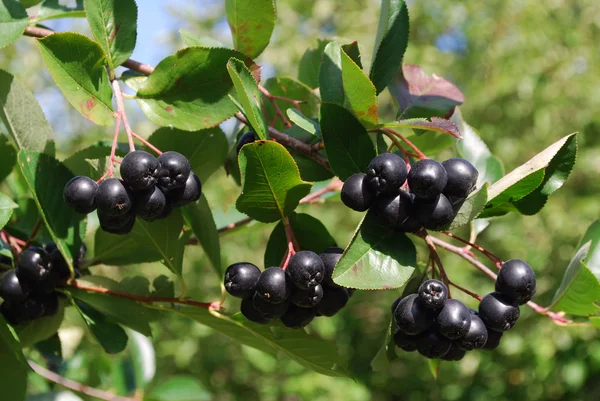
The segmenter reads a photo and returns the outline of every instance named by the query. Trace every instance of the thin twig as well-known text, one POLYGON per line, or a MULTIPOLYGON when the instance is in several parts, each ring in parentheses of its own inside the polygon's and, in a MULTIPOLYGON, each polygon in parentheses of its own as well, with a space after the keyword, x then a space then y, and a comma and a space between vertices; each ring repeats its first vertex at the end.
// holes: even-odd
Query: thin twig
POLYGON ((343 183, 338 177, 334 177, 327 186, 308 195, 301 199, 299 203, 304 204, 309 203, 307 204, 313 203, 321 199, 322 196, 328 193, 333 192, 341 191, 343 183))
POLYGON ((270 94, 270 92, 265 88, 259 85, 258 88, 261 93, 266 97, 267 97, 275 110, 276 115, 280 118, 281 118, 284 125, 289 128, 293 125, 287 118, 279 106, 274 96, 270 94))
POLYGON ((37 235, 41 226, 42 221, 41 218, 38 218, 28 238, 23 246, 23 248, 25 248, 29 247, 31 243, 35 240, 35 238, 37 235))
POLYGON ((123 124, 127 134, 130 152, 135 151, 135 146, 133 141, 132 130, 129 124, 124 107, 122 92, 118 81, 113 79, 112 83, 113 93, 114 94, 117 107, 117 118, 123 120, 123 124))
POLYGON ((397 132, 391 129, 387 128, 382 128, 381 131, 385 132, 394 136, 395 136, 407 144, 416 154, 419 159, 427 159, 426 155, 420 151, 421 150, 405 137, 397 132))
POLYGON ((445 231, 441 231, 442 234, 444 234, 465 244, 469 247, 473 248, 480 252, 496 265, 500 269, 504 261, 499 257, 480 246, 476 244, 457 236, 451 232, 445 231))
POLYGON ((479 301, 481 301, 482 297, 478 295, 478 294, 467 289, 463 287, 458 285, 451 281, 449 281, 449 285, 454 287, 468 295, 478 300, 479 301))
POLYGON ((108 177, 111 178, 114 176, 114 165, 116 161, 116 148, 117 148, 119 132, 121 120, 120 116, 117 112, 114 134, 111 149, 109 161, 109 166, 105 174, 97 180, 98 184, 108 177))

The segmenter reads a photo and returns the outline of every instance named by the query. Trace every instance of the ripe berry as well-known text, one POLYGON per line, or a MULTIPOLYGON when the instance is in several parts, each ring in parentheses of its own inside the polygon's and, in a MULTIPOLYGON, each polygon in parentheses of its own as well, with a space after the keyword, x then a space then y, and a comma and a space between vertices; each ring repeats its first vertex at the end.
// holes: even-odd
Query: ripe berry
POLYGON ((316 307, 317 313, 322 316, 326 316, 330 317, 334 315, 344 308, 347 303, 349 298, 349 294, 346 288, 341 287, 335 288, 327 287, 323 287, 323 297, 316 307))
POLYGON ((399 225, 396 229, 399 231, 404 232, 409 232, 414 233, 420 231, 423 227, 423 226, 414 216, 410 215, 409 215, 406 220, 399 225))
POLYGON ((322 284, 317 285, 309 288, 310 289, 304 290, 296 289, 292 294, 290 298, 291 303, 297 306, 305 308, 310 308, 314 307, 322 300, 324 292, 322 284))
POLYGON ((234 297, 243 298, 253 295, 256 288, 256 284, 261 274, 261 272, 258 267, 251 263, 245 262, 239 262, 231 265, 226 269, 224 280, 224 286, 228 293, 234 297))
POLYGON ((147 221, 153 221, 161 216, 166 205, 167 199, 163 191, 157 186, 153 186, 153 187, 143 191, 139 191, 135 193, 135 199, 133 208, 137 216, 147 221))
POLYGON ((411 294, 402 299, 398 304, 394 314, 394 317, 399 328, 406 333, 412 335, 420 334, 428 329, 433 324, 435 316, 432 311, 424 307, 418 300, 417 294, 411 294))
POLYGON ((513 301, 521 305, 527 303, 534 295, 536 291, 536 278, 535 274, 529 265, 524 261, 517 259, 512 259, 505 262, 500 270, 496 280, 495 287, 496 291, 501 293, 513 301))
POLYGON ((253 298, 254 297, 250 296, 243 299, 240 307, 240 311, 242 315, 252 322, 260 324, 264 324, 268 323, 269 319, 263 316, 258 310, 254 308, 253 303, 253 298))
POLYGON ((0 278, 0 297, 6 302, 14 302, 16 303, 24 301, 30 293, 30 289, 25 285, 21 283, 16 273, 16 269, 11 269, 3 274, 0 278))
POLYGON ((114 216, 106 215, 98 210, 98 217, 100 224, 101 229, 109 233, 121 235, 128 234, 133 228, 136 220, 135 215, 133 211, 125 215, 121 216, 114 216))
POLYGON ((417 349, 420 354, 431 359, 440 358, 446 354, 450 349, 452 345, 452 341, 435 330, 431 329, 419 336, 417 343, 417 349))
POLYGON ((499 345, 502 337, 503 336, 503 332, 496 331, 492 330, 488 330, 488 336, 487 340, 485 344, 481 349, 488 350, 492 350, 496 349, 499 345))
POLYGON ((315 315, 315 308, 305 308, 301 307, 291 304, 288 309, 286 313, 281 317, 281 321, 286 327, 295 329, 304 327, 310 323, 314 319, 315 315))
POLYGON ((159 166, 157 176, 158 174, 158 182, 164 189, 172 189, 182 187, 185 185, 191 171, 191 166, 187 158, 178 152, 170 151, 161 154, 158 158, 159 166))
POLYGON ((302 250, 296 253, 290 258, 287 270, 289 276, 292 284, 301 289, 305 290, 315 286, 323 280, 324 272, 323 262, 317 254, 311 251, 302 250))
POLYGON ((432 279, 424 282, 419 286, 418 293, 419 299, 423 306, 429 309, 436 310, 441 309, 448 298, 448 289, 445 284, 441 281, 432 279))
MULTIPOLYGON (((62 255, 58 249, 55 247, 49 255, 49 261, 48 268, 56 277, 59 282, 64 282, 70 278, 70 271, 68 267, 67 263, 62 255)), ((46 248, 47 250, 52 248, 46 248)))
POLYGON ((20 302, 4 302, 0 308, 0 311, 9 323, 14 324, 22 323, 36 319, 43 315, 44 311, 42 303, 34 298, 30 297, 20 302))
POLYGON ((319 255, 323 263, 324 268, 322 284, 323 283, 330 287, 341 287, 333 281, 332 276, 335 266, 340 259, 343 253, 343 249, 338 247, 332 247, 326 249, 323 253, 319 255))
POLYGON ((413 215, 425 228, 434 230, 439 229, 452 221, 455 216, 455 212, 450 202, 446 196, 440 193, 437 198, 429 199, 424 199, 416 198, 413 203, 413 215))
POLYGON ((366 175, 362 173, 358 173, 349 177, 344 183, 341 192, 341 200, 346 206, 356 211, 363 212, 369 209, 375 200, 376 193, 368 188, 365 184, 365 179, 366 175))
POLYGON ((64 188, 63 195, 65 201, 69 207, 79 213, 86 214, 90 213, 96 209, 96 205, 99 186, 95 181, 88 177, 84 176, 76 176, 69 181, 64 188))
POLYGON ((241 148, 245 145, 253 142, 257 140, 259 138, 257 138, 255 133, 251 131, 249 131, 240 136, 237 143, 236 148, 236 153, 239 154, 241 150, 241 148))
POLYGON ((289 282, 285 271, 279 267, 275 266, 276 267, 269 267, 260 274, 256 284, 256 291, 260 297, 269 302, 274 304, 283 302, 288 299, 291 293, 291 285, 289 282))
POLYGON ((443 335, 451 339, 457 339, 463 337, 469 330, 471 323, 471 315, 468 308, 460 301, 455 299, 447 299, 436 320, 437 330, 443 335))
POLYGON ((290 304, 289 299, 283 302, 278 304, 274 304, 266 301, 255 293, 252 297, 252 303, 254 308, 262 314, 265 318, 270 319, 280 318, 282 316, 286 313, 290 304))
POLYGON ((430 159, 423 159, 413 164, 409 173, 408 174, 408 184, 411 192, 414 193, 417 197, 429 199, 434 198, 438 195, 441 194, 447 183, 447 174, 445 169, 440 162, 430 159))
POLYGON ((395 194, 406 180, 407 176, 407 169, 405 161, 398 155, 391 153, 385 153, 377 156, 370 162, 367 168, 367 176, 365 180, 366 184, 371 190, 385 194, 395 194))
POLYGON ((467 333, 461 338, 455 342, 463 349, 467 351, 482 348, 486 344, 488 337, 488 331, 485 325, 481 319, 475 311, 470 310, 471 316, 471 324, 469 329, 467 333))
POLYGON ((395 345, 399 348, 407 352, 411 352, 417 350, 417 344, 419 337, 417 336, 409 335, 403 332, 397 325, 394 329, 393 337, 395 345))
POLYGON ((51 316, 57 313, 59 307, 59 303, 58 294, 53 292, 37 298, 38 302, 40 302, 42 307, 43 313, 42 311, 42 316, 51 316))
POLYGON ((196 201, 200 199, 201 195, 201 183, 199 179, 196 174, 192 172, 189 176, 184 186, 167 191, 167 196, 169 200, 174 207, 179 207, 196 201))
POLYGON ((144 190, 153 187, 157 182, 156 174, 159 164, 158 160, 152 155, 144 151, 137 150, 127 154, 123 159, 120 168, 121 177, 126 184, 131 188, 135 190, 144 190))
POLYGON ((447 175, 447 183, 443 190, 444 194, 451 197, 465 198, 473 189, 476 183, 478 176, 478 171, 471 163, 464 159, 460 158, 452 158, 442 162, 442 166, 445 168, 447 175))
POLYGON ((391 307, 392 315, 394 314, 397 307, 399 303, 405 296, 400 296, 393 302, 391 307))
POLYGON ((41 281, 51 274, 49 267, 50 257, 44 249, 37 247, 29 247, 22 252, 18 257, 17 262, 17 273, 20 279, 28 282, 41 281))
POLYGON ((108 178, 100 183, 97 200, 98 211, 104 215, 115 217, 128 215, 132 208, 133 202, 133 194, 129 187, 121 180, 116 178, 108 178))
POLYGON ((407 192, 400 190, 399 192, 389 195, 379 195, 374 202, 373 209, 381 223, 386 226, 394 229, 400 227, 402 224, 408 217, 412 207, 412 200, 410 196, 407 192))
POLYGON ((446 354, 439 358, 442 360, 447 361, 458 361, 462 359, 466 354, 466 350, 460 348, 458 344, 455 342, 453 342, 450 348, 446 354))
POLYGON ((506 331, 512 328, 516 323, 520 315, 520 310, 516 303, 515 303, 501 293, 495 292, 485 296, 480 303, 479 308, 479 316, 483 321, 488 329, 499 331, 506 331))

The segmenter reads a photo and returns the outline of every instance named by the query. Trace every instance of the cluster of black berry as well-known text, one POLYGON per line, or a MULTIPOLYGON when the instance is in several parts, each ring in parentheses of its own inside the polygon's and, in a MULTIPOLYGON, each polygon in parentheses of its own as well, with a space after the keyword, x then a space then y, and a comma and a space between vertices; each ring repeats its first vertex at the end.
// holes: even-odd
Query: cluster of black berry
POLYGON ((535 274, 528 264, 521 260, 513 259, 504 263, 499 273, 495 286, 496 292, 490 293, 481 300, 478 311, 467 308, 460 300, 448 299, 448 288, 440 280, 427 280, 419 288, 418 293, 399 298, 394 302, 392 309, 395 322, 394 339, 396 346, 405 351, 416 351, 428 358, 438 358, 449 361, 456 361, 462 359, 467 351, 478 349, 492 350, 498 347, 504 331, 511 329, 516 323, 520 315, 519 305, 526 303, 532 298, 536 290, 535 274))
POLYGON ((452 158, 440 163, 431 159, 420 160, 414 164, 408 173, 404 159, 390 152, 376 156, 368 165, 367 173, 357 173, 348 178, 344 184, 341 193, 341 198, 345 205, 356 211, 365 211, 372 207, 382 224, 402 232, 416 232, 422 228, 439 229, 452 221, 461 205, 475 186, 478 176, 476 168, 466 160, 459 158, 452 158), (409 192, 400 189, 407 180, 409 192))
MULTIPOLYGON (((64 284, 70 278, 70 272, 66 262, 55 244, 51 243, 43 248, 32 246, 20 253, 17 259, 16 268, 7 271, 0 278, 0 296, 4 301, 0 307, 0 313, 12 324, 24 323, 45 316, 51 316, 57 312, 59 303, 58 294, 54 291, 56 287, 64 284)), ((86 249, 84 243, 76 260, 76 264, 85 257, 86 249)))
POLYGON ((127 234, 133 229, 136 216, 148 221, 169 217, 173 209, 198 200, 201 195, 201 184, 199 179, 191 170, 191 165, 186 157, 176 152, 164 152, 157 158, 146 152, 138 150, 127 154, 122 161, 120 171, 122 179, 114 178, 105 179, 99 185, 88 176, 76 176, 68 182, 64 190, 64 199, 69 206, 79 213, 88 214, 97 209, 101 228, 105 231, 115 234, 127 234))
POLYGON ((279 267, 270 267, 261 272, 257 266, 246 262, 235 263, 227 268, 224 281, 226 290, 233 296, 241 298, 241 313, 249 320, 256 323, 265 324, 274 319, 278 319, 288 328, 301 328, 307 325, 317 316, 333 316, 346 305, 351 294, 349 290, 334 283, 332 279, 333 269, 344 251, 340 248, 329 248, 320 255, 310 251, 300 251, 291 256, 286 271, 279 267))

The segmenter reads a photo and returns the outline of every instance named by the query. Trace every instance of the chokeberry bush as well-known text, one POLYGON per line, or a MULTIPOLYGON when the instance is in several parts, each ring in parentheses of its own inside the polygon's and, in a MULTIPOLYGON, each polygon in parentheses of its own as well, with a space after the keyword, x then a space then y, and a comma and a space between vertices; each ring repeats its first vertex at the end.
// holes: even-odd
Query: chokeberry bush
MULTIPOLYGON (((207 399, 199 382, 179 377, 157 386, 151 383, 156 367, 145 359, 154 332, 186 338, 190 331, 212 329, 240 345, 259 372, 269 375, 277 354, 324 376, 355 378, 367 368, 347 362, 360 338, 347 343, 334 341, 345 326, 326 323, 351 309, 352 321, 372 321, 373 309, 360 309, 382 292, 397 300, 378 309, 380 347, 371 349, 372 369, 390 372, 396 362, 417 353, 436 378, 442 365, 501 348, 507 331, 520 333, 519 317, 532 312, 559 326, 600 326, 599 237, 598 221, 585 230, 566 226, 584 236, 558 284, 546 280, 546 266, 487 240, 485 248, 478 237, 494 232, 495 222, 512 218, 512 227, 494 236, 527 237, 523 222, 552 202, 551 195, 563 186, 576 164, 578 135, 549 128, 542 136, 551 145, 528 150, 529 160, 515 168, 500 154, 495 156, 460 111, 471 101, 452 81, 425 72, 409 54, 409 8, 404 0, 382 0, 374 48, 362 57, 366 44, 338 37, 323 39, 300 58, 295 79, 291 70, 272 75, 262 64, 279 26, 288 24, 272 0, 224 0, 224 16, 231 32, 230 47, 181 29, 180 49, 153 66, 131 59, 141 27, 152 22, 137 17, 148 4, 132 0, 30 1, 5 0, 0 3, 0 46, 9 58, 20 43, 33 41, 54 87, 87 124, 79 145, 66 150, 55 145, 55 135, 30 84, 17 78, 22 60, 15 59, 0 75, 0 378, 3 400, 20 401, 33 394, 51 392, 48 381, 96 398, 127 400, 207 399), (103 360, 116 384, 90 374, 80 383, 62 377, 69 367, 96 363, 75 351, 83 343, 112 355, 103 360), (334 204, 343 223, 359 221, 351 233, 338 234, 318 208, 334 204), (84 34, 48 29, 49 20, 85 17, 84 34), (252 253, 222 252, 235 231, 252 243, 252 253), (459 271, 469 268, 491 281, 476 285, 459 271), (170 330, 175 317, 199 324, 184 330, 170 330), (158 128, 148 137, 132 129, 145 124, 158 128), (143 270, 148 263, 162 263, 162 272, 143 270), (94 387, 118 388, 119 397, 94 387), (267 237, 254 234, 265 227, 272 233, 267 237), (202 252, 201 265, 188 257, 202 252), (210 177, 220 171, 222 182, 210 177), (218 202, 206 195, 220 193, 218 202)), ((468 66, 476 74, 487 66, 477 63, 468 66)), ((576 214, 576 199, 563 207, 576 214)), ((188 346, 202 348, 202 340, 188 346)))

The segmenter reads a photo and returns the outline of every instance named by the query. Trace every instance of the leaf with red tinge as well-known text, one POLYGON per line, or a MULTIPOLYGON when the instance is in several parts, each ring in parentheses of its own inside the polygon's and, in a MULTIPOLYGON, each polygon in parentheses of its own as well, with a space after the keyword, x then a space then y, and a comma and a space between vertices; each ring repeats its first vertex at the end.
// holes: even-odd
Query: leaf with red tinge
POLYGON ((440 364, 441 366, 441 360, 437 359, 427 359, 428 365, 431 373, 435 381, 436 380, 437 380, 439 376, 440 364))
POLYGON ((464 101, 464 95, 456 86, 447 80, 435 74, 430 76, 425 73, 420 66, 405 64, 389 86, 390 92, 398 102, 400 107, 398 117, 404 119, 417 118, 415 117, 426 118, 435 116, 449 118, 452 114, 455 107, 461 105, 464 101))
POLYGON ((389 128, 393 129, 398 128, 410 128, 445 133, 450 135, 458 139, 462 139, 462 137, 459 128, 451 121, 447 119, 433 116, 428 120, 424 118, 417 118, 401 120, 391 123, 383 124, 382 128, 389 128))

